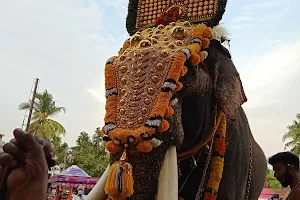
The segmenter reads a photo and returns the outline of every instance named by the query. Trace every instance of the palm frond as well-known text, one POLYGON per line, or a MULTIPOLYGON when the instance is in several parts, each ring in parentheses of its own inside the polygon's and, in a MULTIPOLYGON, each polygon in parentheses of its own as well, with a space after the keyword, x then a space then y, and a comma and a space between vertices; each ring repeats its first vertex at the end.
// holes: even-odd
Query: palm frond
POLYGON ((293 147, 298 145, 299 143, 300 145, 300 141, 293 140, 291 141, 286 143, 285 146, 288 147, 293 147))
POLYGON ((36 110, 33 114, 32 119, 34 120, 38 120, 42 118, 42 113, 41 113, 37 111, 36 110))
POLYGON ((66 113, 66 108, 64 107, 55 107, 55 106, 50 109, 52 110, 49 110, 48 115, 51 116, 55 116, 61 112, 64 111, 62 112, 66 113))
POLYGON ((287 126, 288 132, 283 135, 282 140, 283 142, 288 139, 291 139, 291 141, 286 143, 285 145, 285 149, 289 148, 293 148, 290 150, 294 153, 298 155, 300 155, 300 114, 297 114, 296 118, 297 116, 298 121, 296 120, 293 121, 292 125, 287 126))
POLYGON ((294 129, 290 129, 289 132, 288 132, 284 134, 282 140, 283 138, 283 142, 284 141, 289 138, 293 139, 298 138, 300 137, 300 129, 296 129, 298 128, 294 129))
POLYGON ((64 136, 66 132, 64 127, 58 122, 54 120, 50 119, 47 119, 48 124, 50 125, 55 132, 55 135, 58 136, 62 135, 64 136))
POLYGON ((37 120, 33 122, 29 125, 28 131, 30 131, 28 132, 35 131, 36 133, 36 130, 37 132, 41 125, 41 120, 37 120))
POLYGON ((296 155, 299 156, 300 154, 300 146, 298 145, 296 146, 294 146, 290 151, 296 155))
POLYGON ((50 109, 52 105, 53 107, 53 96, 51 94, 50 95, 46 89, 43 93, 38 93, 36 96, 37 102, 36 100, 37 104, 37 110, 38 110, 43 113, 48 113, 49 107, 50 109))
POLYGON ((18 107, 19 110, 26 110, 30 108, 30 103, 28 102, 25 102, 21 103, 18 107))

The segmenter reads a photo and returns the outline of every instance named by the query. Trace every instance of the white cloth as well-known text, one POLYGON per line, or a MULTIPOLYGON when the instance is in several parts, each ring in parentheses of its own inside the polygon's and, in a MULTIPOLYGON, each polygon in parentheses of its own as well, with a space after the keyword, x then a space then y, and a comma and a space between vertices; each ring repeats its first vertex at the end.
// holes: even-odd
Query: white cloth
POLYGON ((72 199, 73 200, 85 200, 86 199, 86 195, 82 195, 82 196, 75 195, 72 199))

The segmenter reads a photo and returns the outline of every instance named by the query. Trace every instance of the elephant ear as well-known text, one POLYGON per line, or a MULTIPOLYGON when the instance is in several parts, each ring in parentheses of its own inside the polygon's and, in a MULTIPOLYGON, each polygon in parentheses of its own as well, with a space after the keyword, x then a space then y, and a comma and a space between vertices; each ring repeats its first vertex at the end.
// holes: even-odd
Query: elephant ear
POLYGON ((215 41, 211 44, 209 56, 211 52, 212 58, 208 60, 215 62, 213 63, 214 68, 213 71, 215 82, 215 89, 217 101, 219 105, 223 111, 230 119, 235 120, 236 111, 243 103, 247 101, 247 100, 242 84, 239 74, 232 61, 230 54, 226 48, 221 45, 219 41, 215 41))

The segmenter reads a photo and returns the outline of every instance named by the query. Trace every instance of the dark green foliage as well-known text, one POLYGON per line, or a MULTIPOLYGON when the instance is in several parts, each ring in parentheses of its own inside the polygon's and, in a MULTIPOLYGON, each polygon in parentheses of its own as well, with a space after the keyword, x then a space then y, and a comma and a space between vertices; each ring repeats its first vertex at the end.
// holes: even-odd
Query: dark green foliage
POLYGON ((100 177, 109 163, 109 157, 104 148, 100 144, 102 135, 101 130, 100 132, 98 128, 95 134, 94 134, 91 139, 87 132, 81 132, 76 142, 76 146, 72 148, 73 163, 71 164, 75 164, 77 165, 89 174, 90 176, 95 177, 100 177))
POLYGON ((283 141, 290 139, 290 141, 285 144, 285 148, 291 148, 291 150, 289 150, 298 156, 300 156, 300 114, 297 114, 296 118, 298 119, 296 120, 294 120, 292 125, 290 125, 286 128, 288 128, 288 132, 284 134, 283 139, 283 141))
POLYGON ((274 171, 269 169, 267 169, 267 174, 266 178, 267 184, 269 188, 282 188, 281 184, 280 183, 274 176, 274 171))

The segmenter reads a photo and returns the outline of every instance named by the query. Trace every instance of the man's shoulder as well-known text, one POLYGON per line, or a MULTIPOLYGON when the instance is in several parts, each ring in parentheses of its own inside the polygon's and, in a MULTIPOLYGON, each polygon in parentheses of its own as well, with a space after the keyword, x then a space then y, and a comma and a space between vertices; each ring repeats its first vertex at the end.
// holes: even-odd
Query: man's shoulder
POLYGON ((294 189, 289 200, 299 200, 300 198, 300 187, 298 187, 294 189))

